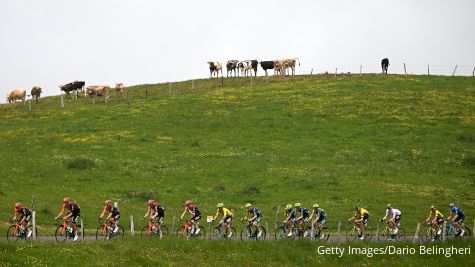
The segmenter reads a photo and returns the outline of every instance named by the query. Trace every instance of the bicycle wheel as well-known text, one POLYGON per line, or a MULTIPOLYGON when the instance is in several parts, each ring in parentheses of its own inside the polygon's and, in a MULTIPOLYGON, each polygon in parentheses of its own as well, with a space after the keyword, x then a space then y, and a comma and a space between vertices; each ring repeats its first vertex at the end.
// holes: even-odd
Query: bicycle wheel
POLYGON ((288 234, 288 232, 286 228, 284 227, 280 227, 276 230, 275 234, 275 238, 276 240, 280 240, 292 238, 292 236, 289 237, 288 234))
MULTIPOLYGON (((142 229, 141 233, 141 237, 144 238, 152 238, 159 237, 160 239, 160 232, 156 231, 152 231, 154 230, 150 229, 151 230, 147 233, 149 226, 144 226, 142 229)), ((168 234, 168 230, 167 228, 167 232, 168 234)))
POLYGON ((56 228, 55 234, 55 238, 57 242, 64 242, 70 237, 70 233, 69 233, 65 230, 63 230, 63 226, 61 225, 56 228), (62 234, 60 233, 63 232, 62 234))
POLYGON ((225 234, 224 233, 222 230, 222 228, 218 226, 211 228, 211 233, 210 233, 212 238, 214 239, 218 239, 223 238, 225 234))
POLYGON ((324 242, 328 240, 330 235, 330 231, 327 226, 323 227, 322 231, 318 231, 318 228, 316 231, 314 235, 315 236, 315 240, 320 241, 324 241, 324 242))
POLYGON ((405 229, 401 227, 402 228, 398 228, 398 231, 395 236, 396 240, 399 240, 404 241, 405 237, 405 229))
POLYGON ((199 226, 199 231, 197 234, 196 232, 192 235, 191 236, 195 238, 205 238, 206 236, 206 231, 204 227, 203 226, 199 226))
POLYGON ((182 226, 177 229, 176 236, 179 238, 188 238, 189 236, 189 232, 186 228, 185 230, 185 226, 182 226), (182 231, 186 230, 185 231, 185 232, 182 231))
POLYGON ((105 240, 109 239, 109 229, 104 229, 104 225, 101 225, 97 228, 96 233, 96 240, 105 240))
POLYGON ((242 241, 248 240, 252 239, 252 232, 249 226, 246 226, 242 228, 240 233, 240 237, 242 241))
POLYGON ((10 242, 17 242, 19 238, 20 234, 17 232, 18 233, 14 233, 16 228, 16 225, 12 225, 8 228, 7 233, 7 240, 10 242))
POLYGON ((114 232, 114 237, 117 238, 117 237, 121 237, 125 236, 125 230, 123 226, 121 225, 117 225, 118 229, 119 228, 117 232, 115 234, 114 232))
POLYGON ((356 227, 354 226, 347 230, 347 231, 345 235, 346 240, 349 241, 355 241, 358 236, 358 231, 356 227))
POLYGON ((168 236, 169 233, 168 228, 167 226, 163 225, 161 225, 160 228, 162 235, 163 236, 168 236))
POLYGON ((432 240, 433 234, 433 229, 431 227, 427 227, 427 228, 422 230, 418 237, 422 242, 427 242, 432 240))
POLYGON ((472 233, 469 227, 464 226, 464 233, 462 237, 461 235, 461 238, 468 239, 473 237, 472 234, 472 233))

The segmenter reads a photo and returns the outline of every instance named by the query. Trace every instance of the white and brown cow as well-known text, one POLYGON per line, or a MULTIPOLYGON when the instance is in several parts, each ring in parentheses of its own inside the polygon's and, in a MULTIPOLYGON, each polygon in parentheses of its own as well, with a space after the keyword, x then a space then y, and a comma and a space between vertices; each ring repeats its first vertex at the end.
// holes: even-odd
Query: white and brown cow
POLYGON ((281 59, 277 59, 275 60, 274 61, 274 75, 285 75, 285 68, 286 70, 285 64, 285 60, 281 59))
POLYGON ((26 90, 22 88, 19 88, 12 91, 8 94, 7 95, 7 100, 9 103, 16 102, 16 100, 21 100, 25 105, 26 91, 26 90))
MULTIPOLYGON (((284 59, 284 63, 286 71, 290 68, 292 75, 295 75, 295 69, 296 63, 297 61, 300 67, 300 62, 298 58, 294 58, 292 59, 284 59)), ((285 74, 290 75, 290 73, 287 73, 285 74)))
MULTIPOLYGON (((86 87, 86 92, 89 96, 94 98, 98 96, 104 96, 105 98, 105 102, 107 102, 109 97, 110 87, 109 85, 92 85, 94 86, 90 86, 86 87)), ((94 103, 94 100, 93 101, 94 103)))
POLYGON ((206 63, 210 64, 209 65, 210 73, 210 77, 212 78, 216 72, 216 77, 220 76, 219 75, 220 70, 222 76, 222 64, 220 62, 216 62, 210 61, 206 63))
POLYGON ((42 92, 42 88, 39 86, 33 86, 31 90, 31 95, 33 99, 34 99, 37 103, 40 97, 42 92))
POLYGON ((236 72, 239 76, 239 71, 235 72, 237 71, 235 70, 239 68, 238 67, 239 60, 228 60, 226 65, 227 71, 227 77, 231 76, 231 78, 234 71, 234 75, 236 78, 236 72))
POLYGON ((116 93, 116 97, 120 97, 118 96, 122 97, 123 95, 124 89, 125 91, 125 87, 123 83, 116 83, 115 89, 116 93))

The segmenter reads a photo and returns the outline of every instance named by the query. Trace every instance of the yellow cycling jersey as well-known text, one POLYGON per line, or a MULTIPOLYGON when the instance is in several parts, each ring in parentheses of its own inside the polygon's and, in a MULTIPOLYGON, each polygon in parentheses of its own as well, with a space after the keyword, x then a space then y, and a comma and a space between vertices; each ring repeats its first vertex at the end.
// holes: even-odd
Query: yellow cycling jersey
POLYGON ((360 210, 360 216, 363 217, 366 215, 369 215, 369 213, 366 209, 362 208, 360 210))
POLYGON ((228 217, 232 217, 233 215, 229 209, 225 208, 223 208, 221 212, 219 208, 218 209, 216 215, 215 214, 214 219, 216 219, 218 217, 220 213, 222 214, 224 218, 228 217))
POLYGON ((431 209, 430 215, 429 213, 429 218, 442 218, 444 217, 442 213, 441 212, 437 210, 433 211, 431 209))

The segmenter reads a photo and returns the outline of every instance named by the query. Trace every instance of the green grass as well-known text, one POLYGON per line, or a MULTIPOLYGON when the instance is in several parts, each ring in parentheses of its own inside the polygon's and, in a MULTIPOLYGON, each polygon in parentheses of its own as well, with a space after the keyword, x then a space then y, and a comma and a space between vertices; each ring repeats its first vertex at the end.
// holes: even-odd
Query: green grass
MULTIPOLYGON (((370 265, 387 266, 425 266, 447 264, 461 266, 473 266, 475 259, 472 255, 453 255, 449 257, 442 255, 420 255, 419 246, 407 243, 370 245, 344 244, 337 246, 346 250, 342 257, 335 255, 322 255, 317 252, 318 245, 309 241, 271 242, 240 242, 185 240, 153 240, 127 239, 110 242, 100 242, 71 244, 37 243, 16 245, 0 243, 0 262, 6 265, 31 266, 58 266, 66 263, 70 266, 148 266, 157 265, 174 266, 203 265, 212 266, 222 265, 227 266, 315 266, 319 265, 330 266, 366 266, 370 265), (384 248, 389 245, 399 249, 415 248, 415 255, 375 255, 371 257, 364 255, 348 255, 348 246, 365 249, 370 248, 384 248)), ((451 247, 468 248, 468 245, 453 244, 439 245, 439 247, 451 247)), ((324 248, 330 248, 335 245, 327 244, 324 248)))
POLYGON ((245 202, 252 202, 264 212, 264 219, 273 228, 276 208, 300 201, 307 208, 316 203, 328 211, 328 226, 335 230, 338 221, 348 219, 355 204, 369 209, 373 228, 377 218, 382 217, 386 204, 391 203, 404 212, 403 225, 410 232, 427 216, 429 207, 434 204, 446 215, 448 202, 456 202, 466 212, 470 226, 475 218, 475 78, 469 77, 351 75, 338 77, 318 76, 275 77, 254 79, 252 88, 249 79, 224 79, 224 90, 219 79, 195 81, 195 93, 191 94, 191 81, 172 84, 172 93, 168 95, 168 84, 144 85, 129 88, 127 99, 93 104, 88 100, 65 99, 65 109, 59 107, 59 97, 47 97, 38 104, 32 103, 33 112, 29 113, 26 106, 0 105, 0 220, 0 232, 5 232, 15 201, 21 201, 30 207, 31 199, 35 195, 40 233, 53 234, 54 217, 59 211, 63 196, 69 196, 81 205, 81 214, 89 231, 96 227, 95 219, 100 215, 103 200, 109 198, 119 202, 124 224, 128 228, 128 217, 132 214, 137 218, 145 214, 147 198, 157 198, 166 208, 166 223, 171 225, 171 217, 181 215, 185 199, 191 199, 200 206, 205 215, 215 214, 215 204, 221 202, 241 216, 245 202))

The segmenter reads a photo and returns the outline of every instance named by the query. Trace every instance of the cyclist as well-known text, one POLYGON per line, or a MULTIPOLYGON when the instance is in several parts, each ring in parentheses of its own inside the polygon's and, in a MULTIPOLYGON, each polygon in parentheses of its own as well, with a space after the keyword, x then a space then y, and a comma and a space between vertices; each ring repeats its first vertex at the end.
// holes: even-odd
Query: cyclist
POLYGON ((28 226, 28 223, 32 215, 32 214, 31 210, 23 206, 22 203, 19 202, 15 204, 15 209, 14 214, 12 219, 13 221, 16 220, 17 216, 21 214, 21 218, 19 223, 21 226, 21 230, 26 229, 27 231, 27 237, 31 237, 32 233, 28 226))
POLYGON ((365 209, 358 206, 356 206, 355 209, 353 217, 348 220, 350 222, 354 221, 354 223, 358 226, 359 238, 360 240, 364 240, 365 236, 366 227, 369 217, 369 212, 365 209), (359 217, 357 220, 357 216, 359 217))
POLYGON ((118 221, 120 218, 120 213, 117 207, 114 207, 112 200, 105 200, 104 205, 105 203, 105 205, 101 214, 99 217, 99 221, 101 221, 106 212, 110 212, 109 213, 106 219, 106 220, 111 230, 112 228, 115 234, 118 230, 118 226, 117 228, 118 221))
POLYGON ((223 219, 218 223, 221 224, 225 227, 223 228, 228 231, 228 237, 229 239, 232 235, 232 231, 229 230, 231 226, 233 217, 233 215, 231 211, 229 209, 225 208, 223 203, 218 203, 217 206, 217 210, 216 214, 213 218, 213 221, 215 221, 221 212, 222 216, 223 214, 223 219))
POLYGON ((444 221, 444 217, 442 213, 438 210, 436 208, 434 205, 432 205, 430 211, 428 218, 426 220, 427 223, 430 223, 431 227, 433 227, 435 231, 436 234, 435 235, 432 239, 432 241, 436 241, 434 240, 441 234, 442 230, 440 226, 443 222, 444 221))
POLYGON ((60 212, 55 218, 55 220, 62 216, 66 209, 70 210, 69 211, 67 215, 63 217, 67 224, 67 220, 71 217, 71 223, 73 230, 74 236, 73 241, 77 241, 78 237, 77 230, 77 220, 79 219, 80 213, 80 208, 78 204, 72 201, 67 197, 63 198, 63 205, 60 212))
POLYGON ((287 236, 290 237, 292 236, 294 222, 296 222, 297 216, 295 210, 292 209, 292 204, 288 204, 286 205, 285 214, 286 218, 283 223, 284 223, 288 232, 287 236))
MULTIPOLYGON (((160 227, 163 222, 164 216, 164 208, 158 203, 154 200, 150 198, 147 203, 148 208, 146 213, 143 217, 142 220, 143 220, 147 219, 145 218, 150 215, 150 221, 152 225, 153 230, 155 231, 155 226, 157 232, 160 232, 160 227), (155 218, 157 218, 157 223, 155 223, 155 218)), ((148 234, 151 229, 148 229, 146 234, 148 234)))
POLYGON ((392 205, 388 203, 387 208, 385 214, 385 216, 380 220, 383 221, 388 220, 389 228, 390 228, 391 238, 394 239, 398 231, 397 224, 400 219, 401 219, 402 215, 401 211, 397 209, 392 208, 392 205))
POLYGON ((449 206, 451 211, 450 212, 449 219, 450 217, 452 221, 456 229, 457 229, 458 235, 463 236, 465 231, 464 230, 464 224, 463 224, 465 217, 464 212, 453 204, 452 202, 449 206))
POLYGON ((303 229, 304 233, 304 237, 307 236, 308 233, 305 228, 305 223, 309 220, 310 216, 310 214, 309 210, 303 207, 302 207, 300 203, 295 203, 295 209, 296 211, 300 216, 296 218, 296 222, 298 223, 300 229, 303 229))
POLYGON ((242 218, 242 221, 247 220, 258 230, 257 237, 260 237, 262 233, 259 223, 262 218, 262 214, 258 208, 252 206, 251 203, 248 203, 244 205, 247 210, 247 212, 244 218, 242 218), (252 217, 248 219, 247 213, 252 214, 252 217))
POLYGON ((185 203, 185 208, 180 218, 180 220, 182 220, 185 214, 188 212, 192 215, 190 222, 192 225, 191 234, 195 234, 195 235, 199 233, 200 229, 198 226, 199 225, 199 221, 201 218, 201 213, 199 209, 196 205, 193 204, 191 200, 186 200, 185 203))
POLYGON ((321 234, 320 239, 322 239, 324 238, 323 227, 327 219, 327 215, 325 210, 321 208, 320 209, 318 204, 313 204, 313 211, 310 216, 309 220, 312 220, 314 213, 316 219, 312 222, 314 226, 316 226, 321 234))

